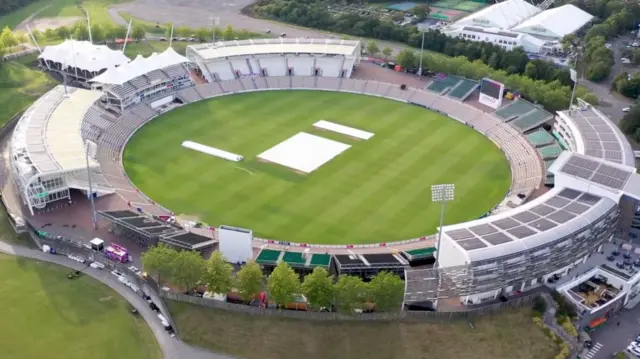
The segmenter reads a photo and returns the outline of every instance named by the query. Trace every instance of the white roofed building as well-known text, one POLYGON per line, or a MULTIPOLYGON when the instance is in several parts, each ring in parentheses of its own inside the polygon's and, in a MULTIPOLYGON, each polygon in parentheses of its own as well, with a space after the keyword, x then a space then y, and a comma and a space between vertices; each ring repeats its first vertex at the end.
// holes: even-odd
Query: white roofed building
POLYGON ((359 41, 350 40, 278 38, 220 42, 213 44, 191 45, 187 47, 186 54, 189 59, 198 66, 203 77, 209 82, 216 82, 247 77, 264 76, 309 76, 332 77, 350 77, 353 70, 359 63, 361 46, 359 41))
POLYGON ((555 8, 544 11, 512 28, 512 31, 529 34, 535 36, 552 40, 560 40, 566 35, 574 33, 590 22, 595 17, 573 5, 568 4, 555 8))
POLYGON ((541 10, 525 0, 507 0, 483 9, 459 20, 452 25, 456 27, 463 26, 485 27, 488 28, 509 29, 519 24, 541 12, 541 10))
POLYGON ((92 185, 94 193, 98 195, 113 193, 113 189, 100 173, 99 165, 93 158, 96 146, 84 142, 81 136, 81 128, 85 115, 102 94, 98 91, 70 88, 66 92, 63 86, 58 86, 45 94, 27 109, 17 124, 12 136, 11 165, 14 177, 24 203, 31 210, 44 208, 47 203, 70 198, 69 189, 76 189, 89 193, 87 168, 92 174, 92 185))
POLYGON ((38 57, 41 68, 46 70, 60 73, 64 73, 80 81, 86 81, 104 72, 109 68, 120 66, 131 61, 120 51, 113 50, 104 45, 96 45, 86 41, 67 40, 60 44, 47 46, 38 57))
POLYGON ((105 94, 103 101, 115 109, 120 110, 143 101, 150 100, 167 93, 172 93, 182 88, 193 85, 188 69, 189 60, 176 52, 172 47, 161 53, 155 53, 146 58, 139 55, 133 60, 121 66, 110 68, 102 74, 92 79, 91 82, 96 86, 102 87, 105 94))

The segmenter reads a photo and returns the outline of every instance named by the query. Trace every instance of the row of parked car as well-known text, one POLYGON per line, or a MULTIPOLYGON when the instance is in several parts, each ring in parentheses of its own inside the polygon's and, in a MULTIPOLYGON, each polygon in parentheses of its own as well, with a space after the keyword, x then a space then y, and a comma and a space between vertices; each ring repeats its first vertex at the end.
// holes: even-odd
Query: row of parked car
POLYGON ((640 357, 640 333, 629 345, 627 348, 627 351, 637 357, 640 357))

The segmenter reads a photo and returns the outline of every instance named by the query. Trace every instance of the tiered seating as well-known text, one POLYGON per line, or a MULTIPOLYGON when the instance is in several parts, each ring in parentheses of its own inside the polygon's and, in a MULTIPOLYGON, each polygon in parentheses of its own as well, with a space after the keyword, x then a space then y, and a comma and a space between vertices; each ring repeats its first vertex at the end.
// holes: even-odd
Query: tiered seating
POLYGON ((253 80, 250 78, 244 78, 240 80, 245 90, 249 91, 255 89, 255 86, 253 80))
POLYGON ((169 78, 177 78, 181 77, 188 76, 188 73, 182 65, 175 65, 168 67, 163 69, 163 70, 169 78))
POLYGON ((463 101, 478 87, 478 83, 479 82, 463 78, 448 94, 448 96, 459 100, 463 101))
POLYGON ((527 101, 519 99, 495 111, 495 114, 506 121, 509 121, 519 116, 521 116, 537 108, 532 104, 527 101))
POLYGON ((315 67, 315 58, 309 56, 305 56, 301 55, 296 57, 287 57, 287 63, 288 67, 293 69, 293 74, 296 76, 313 76, 315 67))
MULTIPOLYGON (((302 87, 307 88, 313 88, 317 87, 315 85, 316 78, 314 77, 305 77, 303 78, 302 79, 302 87)), ((292 80, 296 79, 296 77, 292 77, 292 80)), ((292 82, 292 87, 296 88, 294 87, 292 82)))
POLYGON ((125 98, 129 96, 137 91, 137 89, 129 83, 128 82, 121 85, 116 86, 110 89, 110 91, 114 93, 120 97, 121 98, 125 98))
POLYGON ((558 157, 563 151, 562 147, 561 147, 556 143, 554 143, 554 144, 542 147, 538 149, 539 152, 541 156, 544 160, 554 159, 558 157))
POLYGON ((433 78, 435 79, 425 88, 438 94, 441 94, 448 89, 455 87, 461 80, 459 77, 452 75, 439 74, 433 78))
POLYGON ((129 82, 134 88, 139 89, 149 85, 150 84, 148 79, 147 78, 143 76, 139 76, 129 81, 129 82))
POLYGON ((277 57, 262 57, 257 59, 261 67, 261 69, 265 69, 267 76, 284 76, 287 74, 286 63, 285 58, 281 56, 277 57))
POLYGON ((148 79, 150 83, 153 83, 167 80, 167 75, 161 70, 155 70, 145 74, 148 79))
POLYGON ((216 76, 218 80, 222 81, 235 79, 235 74, 233 73, 229 62, 225 60, 225 61, 214 62, 207 64, 207 68, 210 72, 216 76))
POLYGON ((146 118, 149 119, 153 117, 157 114, 157 112, 151 109, 148 105, 144 104, 140 104, 131 108, 130 110, 138 116, 142 118, 146 118))
POLYGON ((201 100, 202 96, 197 92, 195 88, 191 87, 188 88, 184 89, 183 89, 178 92, 178 95, 185 103, 189 103, 201 100))
POLYGON ((543 129, 539 129, 526 135, 527 140, 535 147, 540 147, 554 143, 554 139, 553 136, 543 129))
POLYGON ((238 75, 239 76, 247 75, 251 75, 251 71, 250 71, 245 58, 234 58, 230 59, 231 65, 238 75))
POLYGON ((85 115, 83 123, 87 123, 101 129, 105 129, 110 126, 112 122, 102 116, 101 112, 94 108, 97 106, 92 106, 85 115))
POLYGON ((552 119, 554 117, 548 112, 537 108, 509 123, 521 132, 524 132, 531 129, 536 127, 552 119))
POLYGON ((345 58, 322 57, 318 57, 320 58, 316 58, 315 67, 321 69, 322 76, 329 77, 339 77, 342 71, 342 64, 345 58))

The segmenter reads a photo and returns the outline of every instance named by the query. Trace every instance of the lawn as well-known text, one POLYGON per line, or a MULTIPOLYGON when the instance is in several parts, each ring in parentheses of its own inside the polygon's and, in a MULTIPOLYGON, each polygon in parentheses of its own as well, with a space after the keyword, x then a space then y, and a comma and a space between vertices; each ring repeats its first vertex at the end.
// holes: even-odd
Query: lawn
POLYGON ((37 98, 55 85, 55 81, 48 75, 40 71, 34 69, 25 64, 26 60, 35 58, 35 54, 19 61, 12 61, 0 64, 0 107, 2 110, 0 113, 0 127, 8 122, 13 116, 33 103, 37 98))
MULTIPOLYGON (((155 52, 160 53, 166 50, 169 45, 169 41, 144 41, 137 43, 130 43, 126 45, 125 51, 125 55, 131 59, 135 58, 139 54, 145 57, 147 57, 155 52)), ((185 55, 187 45, 194 43, 180 41, 172 42, 172 46, 175 51, 180 54, 185 55)), ((117 49, 121 49, 123 45, 117 45, 117 49)))
POLYGON ((258 237, 300 242, 333 244, 382 242, 407 239, 434 233, 439 222, 440 205, 431 203, 430 185, 441 183, 455 183, 457 199, 447 206, 445 223, 450 224, 477 218, 502 200, 510 185, 509 165, 504 155, 491 141, 464 125, 425 109, 389 100, 353 94, 306 91, 276 91, 226 96, 185 106, 169 112, 137 132, 125 149, 124 162, 128 175, 148 196, 177 213, 191 216, 216 226, 222 224, 251 228, 258 237), (257 161, 255 156, 302 131, 346 143, 353 146, 309 175, 302 175, 281 166, 257 161), (314 129, 311 124, 319 120, 327 120, 375 133, 374 137, 366 141, 314 129), (180 143, 189 140, 242 155, 245 159, 237 164, 182 148, 180 143))
POLYGON ((182 340, 192 344, 245 359, 323 359, 327 358, 356 359, 364 358, 371 359, 448 359, 452 358, 479 359, 552 359, 559 350, 532 321, 529 309, 507 310, 499 315, 482 317, 474 321, 475 329, 471 329, 466 321, 456 321, 444 324, 392 322, 328 322, 295 320, 275 317, 258 317, 195 306, 186 303, 169 301, 168 305, 182 340))
POLYGON ((0 294, 0 308, 3 308, 0 323, 0 346, 3 358, 20 359, 45 358, 50 359, 84 359, 88 358, 151 359, 162 358, 161 352, 150 329, 142 318, 131 314, 129 304, 115 292, 103 284, 83 275, 79 278, 71 281, 66 278, 69 269, 48 263, 9 256, 0 255, 0 294))
POLYGON ((0 17, 0 28, 7 26, 13 29, 28 17, 42 9, 36 16, 36 18, 44 18, 67 17, 76 16, 83 17, 84 15, 78 5, 79 4, 90 14, 92 23, 98 23, 102 24, 109 23, 113 23, 107 11, 107 7, 112 4, 127 2, 129 0, 40 0, 11 13, 0 17))

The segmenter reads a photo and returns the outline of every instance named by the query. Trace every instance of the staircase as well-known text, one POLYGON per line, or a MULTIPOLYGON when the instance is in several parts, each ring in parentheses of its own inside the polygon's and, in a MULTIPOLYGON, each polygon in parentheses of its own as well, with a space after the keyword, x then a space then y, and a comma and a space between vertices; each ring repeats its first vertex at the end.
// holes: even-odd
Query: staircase
POLYGON ((250 74, 250 75, 254 75, 254 73, 251 63, 247 57, 246 60, 245 58, 250 74))

